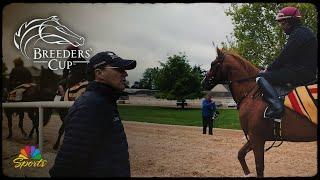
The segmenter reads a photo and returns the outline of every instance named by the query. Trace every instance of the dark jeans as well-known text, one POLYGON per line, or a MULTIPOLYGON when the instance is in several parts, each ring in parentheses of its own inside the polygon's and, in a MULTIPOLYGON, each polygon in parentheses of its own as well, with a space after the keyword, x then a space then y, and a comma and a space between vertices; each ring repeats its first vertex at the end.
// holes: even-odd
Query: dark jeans
POLYGON ((202 116, 203 124, 203 134, 206 134, 206 130, 208 126, 209 128, 209 134, 212 135, 213 125, 213 121, 211 116, 208 117, 202 116))

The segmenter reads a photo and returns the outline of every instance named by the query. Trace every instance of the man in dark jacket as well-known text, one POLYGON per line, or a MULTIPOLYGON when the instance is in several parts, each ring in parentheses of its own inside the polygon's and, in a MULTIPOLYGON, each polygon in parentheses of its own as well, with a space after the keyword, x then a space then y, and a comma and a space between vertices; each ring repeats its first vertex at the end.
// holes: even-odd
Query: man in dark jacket
POLYGON ((88 72, 91 80, 84 94, 75 101, 74 105, 70 108, 65 120, 66 124, 65 129, 65 134, 62 146, 57 154, 54 165, 49 172, 52 177, 74 176, 79 177, 130 177, 130 166, 127 140, 123 125, 119 116, 116 102, 119 97, 120 92, 125 89, 125 77, 128 75, 126 71, 136 68, 136 61, 122 59, 112 52, 100 52, 91 58, 88 67, 88 72))
POLYGON ((213 135, 213 119, 214 111, 216 111, 216 107, 215 102, 212 101, 212 97, 209 93, 204 100, 202 102, 202 111, 203 129, 203 134, 206 134, 206 130, 208 126, 209 128, 209 135, 213 135))
POLYGON ((295 87, 305 85, 309 83, 314 83, 317 79, 317 50, 318 46, 316 35, 309 28, 302 26, 300 19, 301 15, 298 9, 294 7, 285 7, 278 12, 276 18, 284 32, 289 36, 288 40, 280 54, 272 64, 265 71, 258 74, 257 83, 263 90, 265 99, 271 106, 265 113, 265 117, 273 119, 281 119, 284 111, 283 99, 280 98, 277 92, 273 89, 272 85, 279 86, 284 86, 295 87))
POLYGON ((15 66, 12 70, 9 76, 9 90, 11 90, 18 86, 22 84, 28 83, 32 83, 32 76, 30 71, 25 67, 24 68, 24 63, 22 59, 21 58, 17 58, 12 62, 14 62, 14 66, 15 66))

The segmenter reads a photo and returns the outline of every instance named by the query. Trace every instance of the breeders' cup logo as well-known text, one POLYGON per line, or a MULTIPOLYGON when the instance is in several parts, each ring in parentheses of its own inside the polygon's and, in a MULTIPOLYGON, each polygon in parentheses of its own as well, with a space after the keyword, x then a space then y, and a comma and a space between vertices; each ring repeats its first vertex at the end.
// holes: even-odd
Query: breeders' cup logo
MULTIPOLYGON (((17 49, 28 59, 30 59, 27 53, 27 48, 33 44, 33 58, 34 62, 39 63, 48 63, 48 68, 55 70, 58 68, 52 68, 50 63, 58 62, 60 69, 69 68, 69 67, 65 65, 62 68, 61 62, 58 61, 58 59, 67 58, 89 58, 90 56, 89 52, 93 50, 91 49, 83 51, 78 49, 72 51, 79 51, 77 52, 69 52, 69 50, 50 50, 35 48, 36 44, 42 41, 47 44, 64 45, 64 47, 67 45, 71 45, 77 47, 84 45, 85 39, 72 31, 64 25, 59 22, 59 18, 56 16, 52 16, 46 19, 35 19, 29 22, 23 23, 18 30, 14 35, 14 44, 17 49), (44 58, 51 59, 50 61, 43 61, 44 58)), ((78 62, 76 63, 88 63, 88 61, 84 61, 78 62)))

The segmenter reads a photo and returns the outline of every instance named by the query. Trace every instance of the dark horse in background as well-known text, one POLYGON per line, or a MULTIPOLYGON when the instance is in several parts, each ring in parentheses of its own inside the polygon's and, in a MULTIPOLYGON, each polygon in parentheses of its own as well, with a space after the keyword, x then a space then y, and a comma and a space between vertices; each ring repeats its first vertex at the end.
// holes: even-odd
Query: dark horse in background
MULTIPOLYGON (((88 83, 86 74, 86 70, 87 64, 85 63, 79 63, 74 65, 73 65, 70 70, 66 72, 65 78, 62 79, 59 84, 57 92, 58 95, 61 96, 60 100, 63 101, 73 101, 75 100, 83 94, 86 89, 88 83)), ((58 112, 62 123, 59 129, 58 136, 58 137, 55 144, 54 143, 53 149, 57 150, 58 149, 60 144, 60 140, 64 132, 65 123, 64 119, 68 112, 68 109, 59 109, 58 112)))
MULTIPOLYGON (((25 90, 22 95, 22 99, 18 101, 12 101, 7 98, 7 102, 21 102, 44 101, 52 101, 56 93, 56 86, 60 77, 51 70, 41 67, 40 80, 40 85, 32 84, 28 86, 25 90)), ((8 126, 9 134, 7 139, 11 139, 13 134, 12 129, 12 115, 16 112, 19 116, 19 127, 23 136, 27 138, 27 134, 23 128, 23 124, 24 112, 26 112, 31 120, 33 125, 31 130, 29 133, 28 138, 32 138, 35 129, 37 135, 36 144, 38 144, 39 136, 38 126, 39 124, 39 113, 37 108, 5 108, 4 111, 6 116, 8 120, 8 126)), ((47 109, 47 107, 44 111, 44 127, 48 122, 52 113, 52 109, 47 109)))
MULTIPOLYGON (((233 98, 238 104, 240 124, 248 140, 244 146, 238 151, 238 160, 239 160, 245 175, 248 176, 250 172, 246 163, 245 158, 246 154, 252 150, 253 150, 255 160, 257 176, 262 178, 264 175, 264 164, 265 142, 278 140, 274 137, 273 119, 265 119, 263 116, 264 111, 268 104, 263 99, 261 95, 261 91, 255 81, 255 78, 259 72, 259 69, 255 67, 248 61, 234 54, 224 52, 217 47, 217 58, 211 63, 211 67, 202 82, 203 87, 208 90, 211 89, 218 84, 228 84, 230 88, 233 98)), ((285 108, 285 112, 281 122, 282 130, 282 141, 301 142, 309 142, 317 140, 317 125, 313 123, 305 117, 295 112, 288 108, 285 108)))

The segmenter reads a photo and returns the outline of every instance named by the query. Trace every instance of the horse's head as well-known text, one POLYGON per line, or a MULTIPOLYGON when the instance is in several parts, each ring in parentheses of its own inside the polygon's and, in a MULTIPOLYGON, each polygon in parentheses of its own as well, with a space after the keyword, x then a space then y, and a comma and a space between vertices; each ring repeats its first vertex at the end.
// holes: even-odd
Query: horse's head
POLYGON ((82 37, 76 34, 64 25, 63 25, 59 22, 59 18, 56 16, 51 16, 41 23, 40 27, 39 28, 39 34, 40 38, 38 39, 42 39, 45 42, 51 44, 69 44, 74 46, 75 47, 82 46, 84 43, 85 39, 82 37))
POLYGON ((50 69, 49 68, 47 69, 41 66, 40 81, 40 85, 41 99, 46 100, 52 100, 56 93, 57 88, 60 77, 50 69))
POLYGON ((217 85, 217 84, 222 83, 227 80, 227 75, 224 61, 225 57, 225 53, 221 50, 218 47, 217 50, 217 57, 211 62, 211 66, 209 71, 206 74, 204 78, 201 83, 204 89, 206 90, 210 90, 217 85))
POLYGON ((204 89, 209 90, 210 90, 218 84, 224 84, 228 83, 229 84, 234 81, 239 82, 244 82, 250 80, 255 79, 260 70, 253 65, 247 60, 240 56, 234 53, 228 53, 224 52, 218 48, 217 49, 217 55, 216 60, 212 61, 210 70, 207 73, 201 83, 204 89))

